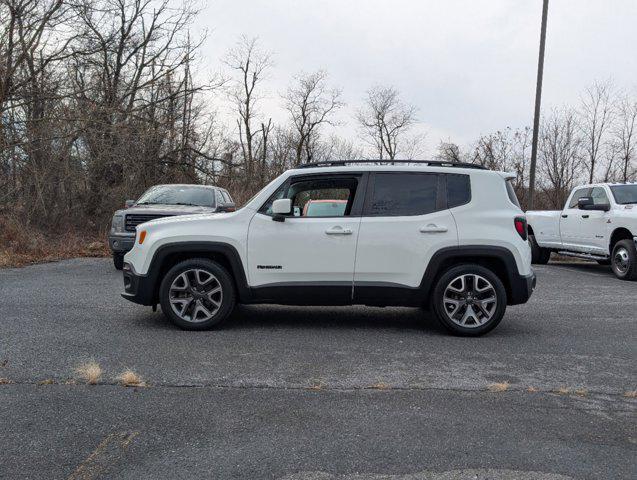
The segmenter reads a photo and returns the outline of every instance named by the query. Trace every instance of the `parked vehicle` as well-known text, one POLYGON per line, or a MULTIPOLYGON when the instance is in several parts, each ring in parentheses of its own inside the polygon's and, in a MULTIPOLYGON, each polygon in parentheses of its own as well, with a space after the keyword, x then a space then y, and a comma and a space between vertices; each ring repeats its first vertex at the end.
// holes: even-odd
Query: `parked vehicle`
POLYGON ((318 216, 339 216, 344 214, 348 200, 322 200, 318 200, 308 200, 303 209, 303 215, 315 217, 318 216))
POLYGON ((139 304, 154 306, 159 303, 166 317, 184 329, 198 330, 213 327, 229 316, 236 303, 266 303, 308 305, 420 306, 431 310, 444 326, 458 335, 482 335, 499 325, 507 306, 527 302, 535 286, 525 218, 507 184, 512 175, 490 171, 472 165, 437 162, 396 162, 390 166, 367 161, 313 163, 280 175, 237 212, 226 215, 203 215, 185 218, 167 218, 151 221, 139 227, 133 249, 125 255, 123 297, 139 304), (345 208, 332 216, 307 216, 306 202, 327 198, 345 202, 345 208))
POLYGON ((527 211, 527 220, 529 224, 529 240, 531 245, 533 263, 542 264, 548 263, 552 252, 596 261, 604 265, 610 264, 613 272, 619 278, 625 280, 637 280, 637 184, 614 184, 604 183, 576 187, 571 193, 562 211, 527 211))
POLYGON ((230 212, 235 210, 235 204, 229 193, 224 189, 213 186, 169 184, 154 186, 147 190, 137 201, 127 200, 125 204, 125 209, 118 210, 114 213, 108 238, 115 268, 122 270, 124 254, 132 248, 135 238, 136 227, 147 221, 165 217, 204 213, 230 212))

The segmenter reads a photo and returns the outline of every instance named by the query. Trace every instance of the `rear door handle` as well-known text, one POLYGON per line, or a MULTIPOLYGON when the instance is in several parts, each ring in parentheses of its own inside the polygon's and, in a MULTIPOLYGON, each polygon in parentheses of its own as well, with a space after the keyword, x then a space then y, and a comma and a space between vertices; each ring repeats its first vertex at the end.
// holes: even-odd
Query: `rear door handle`
POLYGON ((582 218, 586 219, 589 218, 589 215, 582 215, 582 218))
POLYGON ((448 228, 445 226, 438 226, 434 224, 428 224, 428 225, 419 229, 420 233, 443 233, 448 231, 448 228))
POLYGON ((325 231, 326 234, 331 235, 350 235, 354 232, 352 230, 348 228, 344 229, 339 226, 335 226, 325 231))

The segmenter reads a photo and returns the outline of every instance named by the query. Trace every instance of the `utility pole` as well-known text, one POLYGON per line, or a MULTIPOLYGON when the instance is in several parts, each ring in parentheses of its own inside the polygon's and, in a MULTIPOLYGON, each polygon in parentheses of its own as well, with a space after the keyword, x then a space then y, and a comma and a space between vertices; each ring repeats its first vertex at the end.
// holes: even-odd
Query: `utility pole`
POLYGON ((537 150, 539 130, 539 126, 541 111, 541 99, 543 75, 545 47, 548 5, 549 0, 543 0, 542 18, 541 27, 540 43, 538 63, 536 87, 535 106, 533 128, 532 145, 529 186, 529 199, 527 209, 531 210, 534 204, 534 200, 536 176, 537 150))

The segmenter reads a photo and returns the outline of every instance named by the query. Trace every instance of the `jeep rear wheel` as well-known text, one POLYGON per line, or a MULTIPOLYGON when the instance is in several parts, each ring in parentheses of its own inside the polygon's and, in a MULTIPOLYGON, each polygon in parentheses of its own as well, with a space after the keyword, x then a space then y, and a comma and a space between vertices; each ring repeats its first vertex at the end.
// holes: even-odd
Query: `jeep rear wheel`
POLYGON ((450 268, 440 278, 435 287, 433 295, 433 305, 436 316, 442 325, 455 334, 467 336, 477 336, 487 333, 499 324, 505 313, 507 302, 506 291, 502 282, 492 271, 479 265, 468 264, 450 268))
POLYGON ((611 264, 613 272, 619 279, 626 280, 637 280, 637 253, 634 240, 620 240, 614 247, 611 258, 611 264))
POLYGON ((234 284, 230 275, 221 264, 205 259, 191 259, 179 263, 170 269, 163 279, 160 288, 160 302, 163 313, 176 325, 187 330, 204 330, 219 324, 229 316, 235 305, 235 291, 234 284))

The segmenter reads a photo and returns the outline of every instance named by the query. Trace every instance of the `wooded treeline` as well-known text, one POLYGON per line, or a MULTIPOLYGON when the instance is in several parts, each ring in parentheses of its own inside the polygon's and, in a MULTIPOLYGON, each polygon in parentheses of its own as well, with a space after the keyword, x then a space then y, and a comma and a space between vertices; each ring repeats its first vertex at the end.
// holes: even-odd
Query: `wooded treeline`
MULTIPOLYGON (((337 123, 344 104, 341 91, 332 84, 325 70, 299 74, 290 80, 288 90, 275 93, 287 120, 277 124, 263 107, 267 78, 275 71, 272 56, 255 38, 241 37, 220 62, 219 73, 205 79, 195 74, 203 40, 188 33, 198 12, 190 3, 163 0, 0 0, 0 213, 17 215, 26 223, 48 230, 79 226, 97 231, 105 229, 115 209, 156 182, 216 183, 230 190, 240 203, 285 169, 308 161, 361 158, 419 158, 423 140, 412 127, 427 114, 402 100, 399 92, 391 86, 371 86, 352 119, 360 135, 354 142, 328 134, 337 123), (216 110, 230 105, 235 120, 221 122, 216 110)), ((581 105, 550 111, 542 121, 539 156, 540 207, 558 207, 575 182, 590 180, 636 180, 637 100, 614 91, 610 83, 597 83, 583 93, 581 105)), ((468 161, 518 173, 517 190, 523 202, 526 194, 531 135, 529 128, 507 129, 480 137, 473 145, 461 148, 450 141, 439 144, 437 157, 449 161, 468 161)))

